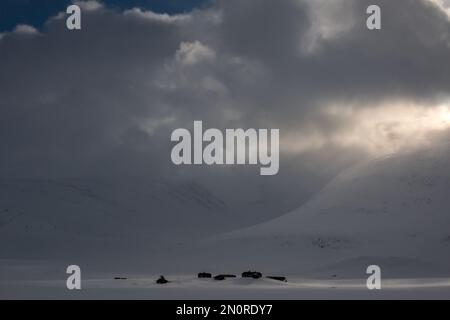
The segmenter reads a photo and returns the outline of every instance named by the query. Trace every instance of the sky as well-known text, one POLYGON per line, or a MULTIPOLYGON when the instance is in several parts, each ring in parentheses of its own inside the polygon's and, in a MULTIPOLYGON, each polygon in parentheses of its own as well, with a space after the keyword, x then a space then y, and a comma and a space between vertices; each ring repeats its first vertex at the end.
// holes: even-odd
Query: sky
POLYGON ((73 32, 66 29, 63 1, 2 1, 0 8, 0 178, 37 178, 133 176, 151 179, 192 179, 218 189, 225 189, 235 196, 272 194, 289 202, 300 201, 346 167, 361 160, 441 142, 447 140, 450 121, 450 24, 446 3, 436 0, 284 0, 280 1, 262 0, 170 1, 130 1, 78 2, 82 9, 82 30, 73 32), (193 120, 201 120, 208 128, 280 128, 280 173, 273 177, 260 177, 257 167, 175 167, 170 160, 171 143, 170 134, 175 128, 192 128, 193 120), (382 30, 371 31, 366 28, 366 7, 377 3, 382 9, 382 30), (237 192, 236 184, 246 191, 237 192))
MULTIPOLYGON (((18 24, 23 24, 32 25, 39 28, 46 22, 49 17, 55 15, 73 2, 70 0, 3 0, 0 4, 0 32, 11 30, 18 24)), ((125 1, 121 0, 107 0, 102 3, 120 9, 132 7, 138 7, 160 13, 167 13, 171 14, 189 11, 197 7, 207 6, 210 1, 206 0, 129 0, 125 1)))

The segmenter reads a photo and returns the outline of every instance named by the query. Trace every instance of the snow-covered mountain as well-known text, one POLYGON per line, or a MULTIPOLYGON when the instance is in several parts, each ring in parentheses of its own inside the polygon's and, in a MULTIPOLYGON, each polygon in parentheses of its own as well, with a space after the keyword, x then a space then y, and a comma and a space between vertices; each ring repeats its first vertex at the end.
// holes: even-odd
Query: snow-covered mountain
MULTIPOLYGON (((359 164, 343 172, 307 203, 287 214, 273 220, 214 238, 209 245, 215 249, 202 248, 206 251, 220 250, 233 265, 241 268, 245 266, 298 274, 365 276, 365 265, 378 264, 385 267, 386 274, 396 276, 435 276, 450 273, 450 150, 447 146, 387 156, 359 164)), ((212 258, 208 263, 215 265, 212 258)))
POLYGON ((78 252, 96 252, 100 248, 107 251, 136 250, 148 250, 160 243, 207 235, 219 230, 223 231, 230 227, 229 218, 233 214, 224 202, 204 188, 194 183, 175 183, 156 181, 151 182, 132 180, 121 181, 91 180, 0 180, 0 246, 1 258, 63 257, 78 252))
POLYGON ((278 218, 243 229, 239 211, 229 206, 202 187, 191 183, 179 184, 164 182, 120 182, 85 180, 3 180, 0 184, 0 251, 3 258, 35 259, 45 257, 61 260, 80 257, 78 261, 95 262, 113 261, 121 266, 116 270, 144 270, 148 272, 189 273, 207 270, 214 272, 236 272, 252 268, 268 274, 281 274, 310 277, 342 277, 365 278, 365 267, 371 264, 380 264, 385 275, 395 277, 436 277, 450 275, 450 163, 450 148, 442 147, 388 156, 359 164, 343 172, 302 206, 278 218), (135 261, 127 261, 131 255, 135 261))

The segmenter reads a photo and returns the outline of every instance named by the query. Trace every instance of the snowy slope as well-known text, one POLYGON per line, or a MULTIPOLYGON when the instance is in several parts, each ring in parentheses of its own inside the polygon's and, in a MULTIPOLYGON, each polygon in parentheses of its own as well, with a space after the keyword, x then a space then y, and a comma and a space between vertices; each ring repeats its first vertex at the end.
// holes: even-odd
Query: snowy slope
MULTIPOLYGON (((358 276, 365 276, 365 265, 378 264, 386 267, 386 273, 395 276, 427 276, 450 275, 450 150, 448 146, 394 155, 365 162, 342 173, 306 204, 285 215, 265 223, 217 237, 211 240, 209 246, 216 249, 203 248, 200 244, 196 250, 214 251, 221 250, 228 261, 236 261, 229 265, 241 268, 247 266, 296 274, 358 276)), ((215 265, 212 258, 208 263, 215 265)))
POLYGON ((393 234, 412 237, 429 237, 445 241, 450 234, 450 158, 450 152, 443 150, 427 150, 426 152, 388 157, 367 162, 352 168, 342 174, 329 184, 320 194, 303 206, 279 218, 246 230, 248 235, 275 234, 322 234, 344 236, 348 235, 380 238, 382 232, 385 236, 393 234))
POLYGON ((80 180, 0 180, 0 258, 7 258, 62 257, 79 252, 97 253, 99 248, 106 254, 111 251, 136 250, 149 250, 160 243, 210 234, 217 230, 225 230, 231 212, 225 203, 200 186, 192 183, 177 184, 158 181, 149 182, 132 180, 126 181, 80 180))

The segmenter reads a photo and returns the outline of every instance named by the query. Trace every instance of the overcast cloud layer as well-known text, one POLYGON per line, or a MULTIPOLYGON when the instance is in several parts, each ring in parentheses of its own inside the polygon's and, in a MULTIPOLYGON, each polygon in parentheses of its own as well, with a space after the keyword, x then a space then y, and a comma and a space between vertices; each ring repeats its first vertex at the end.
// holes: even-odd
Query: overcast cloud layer
POLYGON ((427 0, 338 0, 334 1, 268 0, 214 1, 213 6, 181 15, 163 15, 131 8, 123 12, 106 7, 97 2, 80 3, 83 10, 82 31, 70 32, 65 28, 65 14, 50 18, 41 31, 29 26, 18 26, 14 31, 0 35, 0 177, 140 176, 165 178, 190 177, 215 183, 216 179, 226 186, 248 176, 250 183, 272 183, 276 190, 291 189, 293 180, 296 186, 316 185, 353 161, 381 153, 432 141, 435 136, 447 137, 447 112, 450 89, 450 21, 443 2, 427 0), (259 177, 257 168, 198 168, 176 167, 170 162, 170 133, 178 127, 192 127, 193 120, 203 120, 205 127, 230 128, 281 128, 281 174, 277 177, 259 177), (382 31, 369 31, 366 27, 366 9, 372 3, 382 7, 382 31), (438 110, 443 116, 435 118, 438 110))

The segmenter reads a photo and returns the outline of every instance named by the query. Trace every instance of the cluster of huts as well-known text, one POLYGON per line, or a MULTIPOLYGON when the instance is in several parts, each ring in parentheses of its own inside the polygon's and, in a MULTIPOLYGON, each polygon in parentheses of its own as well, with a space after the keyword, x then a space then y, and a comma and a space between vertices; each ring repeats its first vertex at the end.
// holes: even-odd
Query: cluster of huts
MULTIPOLYGON (((229 278, 236 278, 237 276, 233 274, 220 274, 213 276, 213 274, 205 272, 201 272, 196 276, 200 279, 213 279, 218 281, 222 281, 225 280, 229 278)), ((259 279, 263 277, 262 273, 261 272, 253 271, 247 271, 242 273, 241 277, 244 278, 248 278, 259 279)), ((282 276, 266 276, 267 279, 277 280, 278 281, 287 282, 287 281, 286 277, 282 276)), ((160 276, 160 278, 155 282, 158 284, 165 284, 170 282, 164 276, 160 276)))

